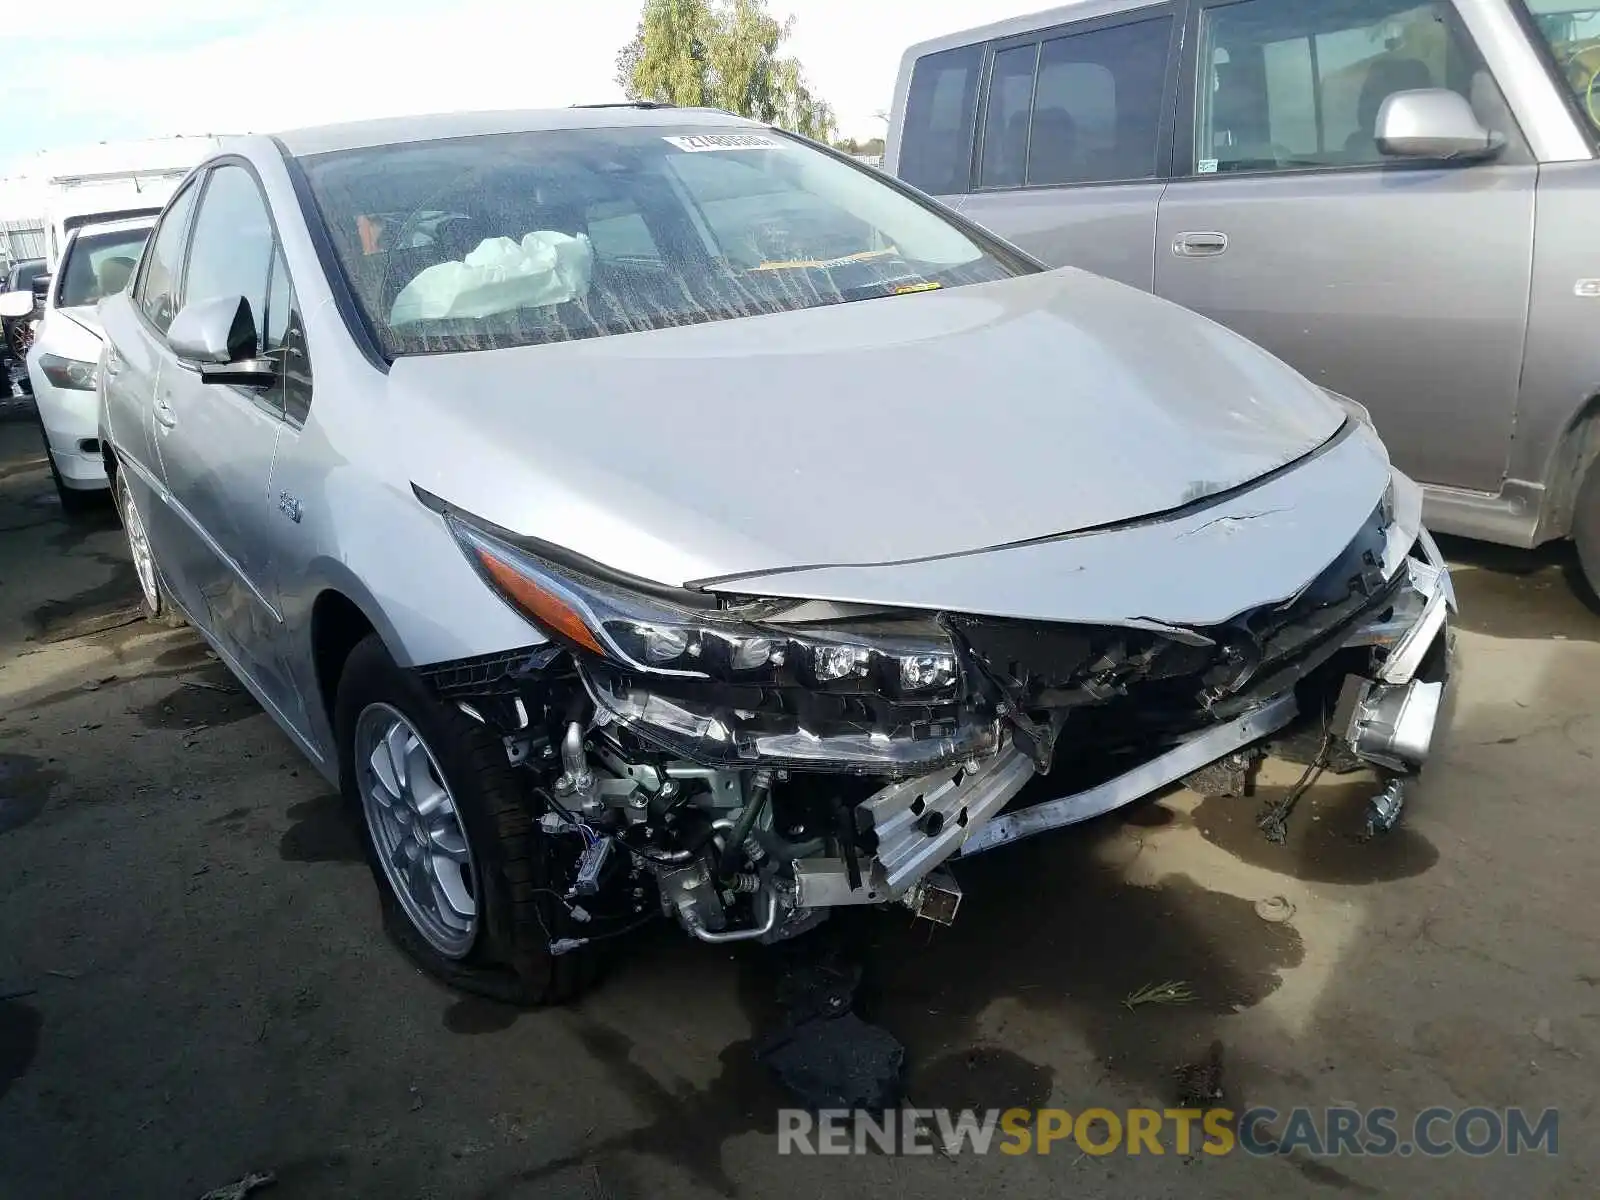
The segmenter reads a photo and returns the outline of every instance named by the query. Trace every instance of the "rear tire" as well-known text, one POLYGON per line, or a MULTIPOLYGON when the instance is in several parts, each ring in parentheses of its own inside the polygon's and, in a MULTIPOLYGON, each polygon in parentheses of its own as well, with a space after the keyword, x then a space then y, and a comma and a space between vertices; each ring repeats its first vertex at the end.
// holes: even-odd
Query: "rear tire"
POLYGON ((153 623, 170 628, 181 628, 188 623, 172 601, 163 584, 148 541, 142 516, 139 512, 124 471, 117 469, 112 479, 113 502, 125 532, 141 595, 141 605, 145 618, 153 623))
POLYGON ((398 668, 377 635, 369 635, 350 653, 339 682, 335 711, 341 788, 352 819, 360 822, 367 859, 378 889, 386 929, 403 951, 427 972, 455 988, 526 1008, 573 1000, 595 980, 597 959, 592 947, 552 956, 551 941, 585 936, 587 927, 575 924, 554 890, 562 886, 553 841, 534 820, 527 792, 508 761, 504 746, 482 725, 438 701, 415 674, 398 668), (379 729, 399 733, 405 772, 427 789, 442 784, 445 801, 418 809, 401 793, 417 785, 385 786, 386 777, 367 753, 379 729), (466 862, 435 862, 433 878, 412 876, 418 855, 404 834, 424 823, 418 812, 428 813, 429 828, 412 836, 422 847, 454 845, 457 830, 464 836, 466 862), (471 900, 470 929, 454 897, 460 874, 467 876, 471 900), (434 815, 447 809, 455 815, 442 829, 431 824, 434 815), (443 921, 429 914, 429 895, 443 921), (386 812, 403 818, 386 825, 386 812), (376 788, 382 798, 368 803, 376 788))

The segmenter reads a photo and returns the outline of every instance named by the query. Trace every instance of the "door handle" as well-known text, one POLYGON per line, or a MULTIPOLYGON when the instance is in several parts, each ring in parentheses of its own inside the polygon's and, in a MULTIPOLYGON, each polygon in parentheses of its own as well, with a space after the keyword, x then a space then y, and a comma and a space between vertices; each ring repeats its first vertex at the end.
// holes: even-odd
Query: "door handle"
POLYGON ((176 423, 175 413, 166 399, 158 396, 153 401, 153 414, 155 421, 165 429, 169 430, 175 427, 176 423))
POLYGON ((1179 233, 1173 242, 1172 250, 1175 255, 1182 257, 1203 257, 1219 255, 1226 251, 1229 241, 1227 234, 1213 231, 1179 233))

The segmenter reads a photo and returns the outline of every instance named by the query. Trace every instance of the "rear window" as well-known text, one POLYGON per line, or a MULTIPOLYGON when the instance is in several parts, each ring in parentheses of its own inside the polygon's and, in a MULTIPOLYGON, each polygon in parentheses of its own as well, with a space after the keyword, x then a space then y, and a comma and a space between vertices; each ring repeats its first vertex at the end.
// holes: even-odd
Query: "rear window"
POLYGON ((901 131, 897 174, 903 180, 931 195, 950 195, 968 192, 977 95, 983 49, 982 45, 971 45, 922 57, 914 64, 901 131))
POLYGON ((11 290, 22 291, 30 289, 34 280, 45 273, 46 263, 42 260, 21 264, 14 269, 11 290))
POLYGON ((1036 269, 998 245, 978 241, 933 208, 902 193, 876 175, 780 133, 745 126, 546 131, 407 143, 307 157, 302 160, 313 195, 359 304, 389 355, 435 353, 567 340, 873 299, 989 281, 1036 269))
POLYGON ((93 305, 105 297, 125 290, 135 270, 149 232, 148 228, 80 234, 71 241, 61 268, 61 281, 57 301, 58 308, 93 305))

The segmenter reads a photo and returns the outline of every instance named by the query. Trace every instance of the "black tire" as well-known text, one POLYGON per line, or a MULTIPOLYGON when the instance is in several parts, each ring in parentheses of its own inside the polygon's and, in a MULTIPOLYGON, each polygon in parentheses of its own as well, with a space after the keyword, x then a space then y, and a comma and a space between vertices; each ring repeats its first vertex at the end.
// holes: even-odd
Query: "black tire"
POLYGON ((425 971, 452 987, 525 1008, 568 1002, 591 985, 597 973, 597 957, 592 946, 556 956, 548 951, 552 939, 584 937, 587 928, 574 923, 551 889, 563 885, 555 876, 553 841, 534 820, 527 791, 508 762, 504 746, 483 726, 437 700, 416 675, 398 668, 377 635, 368 635, 349 655, 340 678, 335 709, 341 787, 350 818, 358 824, 367 860, 378 889, 385 928, 402 950, 425 971), (431 751, 465 831, 475 869, 476 934, 472 946, 462 958, 445 958, 424 938, 408 916, 378 858, 378 849, 363 813, 354 759, 356 728, 361 713, 373 704, 386 704, 404 716, 431 751))
POLYGON ((35 407, 35 414, 52 480, 63 512, 69 519, 85 516, 102 510, 107 497, 99 489, 83 490, 70 488, 64 482, 49 444, 49 438, 42 419, 35 407))
MULTIPOLYGON (((161 580, 159 568, 153 569, 153 596, 138 577, 138 568, 135 564, 136 581, 139 587, 140 606, 147 621, 169 628, 182 628, 189 623, 174 603, 161 580)), ((111 477, 111 493, 113 505, 128 537, 130 557, 134 555, 132 532, 129 528, 129 509, 138 515, 123 472, 117 469, 111 477)))
POLYGON ((1600 606, 1600 462, 1596 462, 1589 469, 1578 495, 1573 515, 1572 531, 1583 582, 1590 593, 1586 598, 1592 606, 1600 606))

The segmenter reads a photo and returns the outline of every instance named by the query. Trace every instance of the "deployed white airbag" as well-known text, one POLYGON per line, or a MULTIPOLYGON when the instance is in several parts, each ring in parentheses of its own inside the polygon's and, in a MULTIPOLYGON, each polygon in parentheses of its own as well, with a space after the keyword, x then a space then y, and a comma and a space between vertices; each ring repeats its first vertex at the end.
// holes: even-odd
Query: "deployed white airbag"
POLYGON ((391 310, 390 323, 396 325, 422 320, 483 317, 524 308, 566 303, 588 293, 593 261, 592 248, 587 235, 574 236, 555 231, 532 231, 519 242, 504 236, 485 239, 462 260, 440 263, 423 270, 400 291, 391 310))

